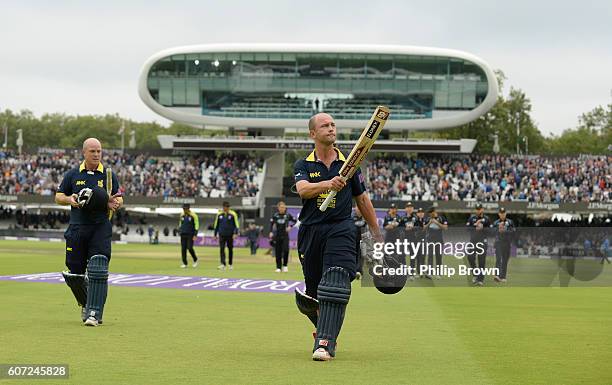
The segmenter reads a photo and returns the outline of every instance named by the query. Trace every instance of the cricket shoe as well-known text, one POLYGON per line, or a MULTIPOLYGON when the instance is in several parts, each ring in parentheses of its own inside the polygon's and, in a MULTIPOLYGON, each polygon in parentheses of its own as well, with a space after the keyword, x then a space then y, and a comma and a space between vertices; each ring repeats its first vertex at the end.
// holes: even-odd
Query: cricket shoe
POLYGON ((493 279, 495 282, 501 282, 501 278, 498 276, 494 276, 493 279))
MULTIPOLYGON (((316 330, 312 332, 313 339, 315 340, 316 343, 317 336, 316 338, 317 333, 316 330)), ((338 346, 338 342, 336 340, 335 344, 335 348, 336 350, 338 346)), ((332 358, 334 357, 333 355, 332 358)))
POLYGON ((287 266, 283 266, 282 268, 282 272, 288 272, 288 267, 287 266))
POLYGON ((330 354, 326 349, 321 347, 321 348, 316 349, 311 358, 315 361, 331 361, 333 358, 330 354))
POLYGON ((185 268, 188 266, 186 264, 182 264, 181 266, 180 264, 180 268, 185 268))
POLYGON ((233 270, 233 265, 229 265, 229 270, 233 270))
POLYGON ((194 268, 196 268, 198 265, 198 261, 195 261, 192 266, 194 268))
POLYGON ((281 271, 282 270, 278 268, 274 271, 277 273, 280 273, 281 271))
MULTIPOLYGON (((81 307, 81 316, 82 322, 86 322, 87 320, 87 318, 86 307, 81 307)), ((99 325, 102 325, 104 321, 100 320, 98 322, 99 325)))
POLYGON ((226 266, 222 264, 218 266, 217 269, 220 270, 225 270, 226 266))
POLYGON ((85 326, 88 326, 97 327, 99 324, 98 320, 95 317, 91 316, 87 318, 87 319, 84 323, 85 326))

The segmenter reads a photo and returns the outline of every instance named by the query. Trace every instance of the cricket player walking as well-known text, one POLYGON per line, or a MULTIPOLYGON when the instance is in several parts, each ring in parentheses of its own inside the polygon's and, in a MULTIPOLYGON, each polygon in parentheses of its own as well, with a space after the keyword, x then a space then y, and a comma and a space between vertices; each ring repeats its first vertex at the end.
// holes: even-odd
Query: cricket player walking
POLYGON ((343 321, 345 312, 351 293, 351 281, 356 277, 356 257, 354 225, 351 216, 353 198, 367 223, 373 235, 379 243, 383 240, 376 218, 374 209, 365 188, 363 176, 358 167, 360 161, 348 159, 334 146, 336 139, 336 125, 332 116, 325 113, 318 113, 309 120, 309 136, 314 140, 315 148, 305 159, 300 159, 293 165, 297 192, 302 199, 303 205, 299 218, 301 224, 298 235, 298 250, 302 264, 306 287, 306 293, 296 292, 296 301, 301 312, 305 314, 317 327, 312 358, 316 361, 329 361, 335 356, 336 343, 343 321), (353 161, 354 173, 342 175, 341 170, 345 164, 353 161), (327 207, 322 209, 322 205, 327 198, 327 207))
POLYGON ((64 235, 66 242, 66 265, 68 269, 62 273, 66 284, 69 286, 82 310, 81 315, 84 326, 97 326, 102 324, 103 313, 108 291, 108 269, 111 253, 112 225, 110 221, 113 212, 120 208, 123 204, 119 183, 116 175, 110 168, 106 168, 101 164, 102 150, 100 141, 95 138, 88 138, 83 144, 83 162, 77 167, 66 172, 54 198, 58 205, 71 205, 70 222, 64 235))

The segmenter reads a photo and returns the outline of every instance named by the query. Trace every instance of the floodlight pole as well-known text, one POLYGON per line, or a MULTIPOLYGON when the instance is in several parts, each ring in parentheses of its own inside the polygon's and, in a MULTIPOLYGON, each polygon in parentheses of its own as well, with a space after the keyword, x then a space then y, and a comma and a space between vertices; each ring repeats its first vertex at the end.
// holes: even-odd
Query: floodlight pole
POLYGON ((16 130, 18 137, 17 135, 16 144, 18 148, 18 154, 21 155, 22 155, 22 147, 24 143, 23 138, 23 129, 18 129, 16 130))
POLYGON ((520 153, 519 141, 520 139, 520 113, 517 113, 516 116, 516 155, 519 155, 520 153))
POLYGON ((7 150, 8 144, 8 127, 6 119, 4 122, 4 138, 3 147, 6 151, 7 150))
POLYGON ((125 123, 126 122, 122 121, 121 126, 121 151, 123 154, 125 147, 125 123))

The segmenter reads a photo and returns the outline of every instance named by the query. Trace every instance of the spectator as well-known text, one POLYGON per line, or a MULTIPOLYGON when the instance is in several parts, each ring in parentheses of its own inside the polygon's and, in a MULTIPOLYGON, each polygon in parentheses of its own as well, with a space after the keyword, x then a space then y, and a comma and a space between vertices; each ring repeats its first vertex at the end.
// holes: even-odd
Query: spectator
MULTIPOLYGON (((246 155, 199 155, 179 157, 156 157, 145 154, 131 154, 116 152, 110 152, 105 155, 104 163, 116 170, 119 178, 126 187, 124 194, 130 196, 147 196, 180 197, 189 196, 212 197, 255 196, 259 190, 258 176, 263 166, 263 160, 259 158, 252 158, 246 155)), ((9 152, 6 157, 0 159, 0 194, 16 195, 21 194, 54 195, 64 173, 73 166, 72 161, 74 154, 59 151, 52 154, 15 155, 9 152)))
POLYGON ((500 155, 482 155, 454 156, 429 156, 417 159, 388 157, 375 159, 368 164, 368 178, 373 199, 382 200, 393 199, 416 200, 468 200, 491 201, 523 201, 548 203, 577 202, 612 202, 612 156, 561 157, 557 158, 504 156, 500 155))

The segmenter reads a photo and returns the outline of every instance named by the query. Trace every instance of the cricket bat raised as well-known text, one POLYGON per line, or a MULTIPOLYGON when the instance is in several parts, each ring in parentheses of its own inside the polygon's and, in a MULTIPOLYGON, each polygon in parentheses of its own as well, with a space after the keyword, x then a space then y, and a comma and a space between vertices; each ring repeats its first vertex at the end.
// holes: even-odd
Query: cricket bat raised
MULTIPOLYGON (((378 106, 363 131, 360 137, 347 158, 339 173, 340 176, 345 182, 353 176, 360 164, 367 155, 384 126, 390 114, 390 110, 384 106, 378 106)), ((329 204, 336 195, 338 191, 330 190, 326 198, 319 208, 322 212, 326 211, 329 204)))
MULTIPOLYGON (((106 190, 109 197, 109 199, 112 194, 112 187, 113 189, 112 182, 112 171, 110 167, 106 167, 106 190)), ((112 219, 113 214, 113 210, 109 210, 109 215, 108 213, 109 220, 112 219)))

